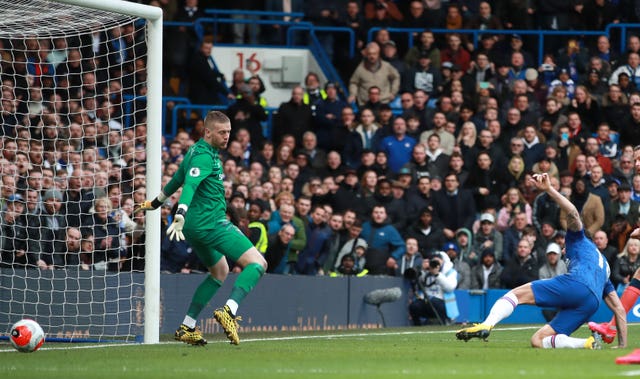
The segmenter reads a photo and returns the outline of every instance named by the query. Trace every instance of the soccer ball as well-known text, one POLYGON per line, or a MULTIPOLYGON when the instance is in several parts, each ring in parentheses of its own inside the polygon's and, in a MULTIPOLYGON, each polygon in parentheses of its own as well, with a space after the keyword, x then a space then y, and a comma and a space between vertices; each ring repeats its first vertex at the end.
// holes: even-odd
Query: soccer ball
POLYGON ((22 319, 14 324, 11 328, 10 333, 10 341, 14 348, 20 352, 28 353, 36 351, 43 345, 45 338, 45 334, 42 328, 36 321, 29 319, 22 319))

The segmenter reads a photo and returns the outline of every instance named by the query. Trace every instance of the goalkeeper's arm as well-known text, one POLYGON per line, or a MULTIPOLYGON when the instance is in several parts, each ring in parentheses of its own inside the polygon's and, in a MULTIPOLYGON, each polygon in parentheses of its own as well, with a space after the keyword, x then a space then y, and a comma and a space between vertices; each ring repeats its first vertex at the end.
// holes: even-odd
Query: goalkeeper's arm
POLYGON ((163 191, 161 191, 159 195, 155 198, 152 200, 146 200, 138 206, 137 210, 142 210, 146 211, 150 210, 154 210, 160 207, 168 198, 169 197, 165 195, 163 191))

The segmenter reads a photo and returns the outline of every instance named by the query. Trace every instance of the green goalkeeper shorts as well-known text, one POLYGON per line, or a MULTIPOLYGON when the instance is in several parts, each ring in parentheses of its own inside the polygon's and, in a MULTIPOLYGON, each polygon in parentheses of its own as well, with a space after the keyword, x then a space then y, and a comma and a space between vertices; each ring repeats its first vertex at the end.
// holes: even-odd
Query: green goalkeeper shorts
POLYGON ((184 229, 183 231, 188 243, 191 245, 202 262, 208 267, 213 266, 224 256, 233 261, 238 261, 243 254, 253 246, 247 237, 237 227, 227 220, 221 220, 214 223, 211 229, 200 229, 196 230, 184 229))

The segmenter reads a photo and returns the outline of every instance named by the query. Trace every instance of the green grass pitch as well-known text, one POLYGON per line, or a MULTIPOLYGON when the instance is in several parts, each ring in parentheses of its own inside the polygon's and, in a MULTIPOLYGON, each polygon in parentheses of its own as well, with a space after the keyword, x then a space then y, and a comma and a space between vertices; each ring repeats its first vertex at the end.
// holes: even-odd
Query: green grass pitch
MULTIPOLYGON (((7 342, 0 343, 0 378, 80 378, 84 379, 101 378, 113 379, 120 378, 152 379, 165 378, 344 378, 509 378, 616 378, 640 375, 640 366, 621 366, 614 363, 616 357, 631 351, 636 341, 637 327, 631 326, 629 336, 632 345, 626 349, 612 349, 610 344, 600 351, 558 349, 553 351, 529 348, 529 337, 539 326, 499 326, 492 333, 488 342, 473 340, 466 343, 455 339, 454 333, 457 327, 430 327, 295 333, 245 333, 239 346, 230 346, 223 335, 206 335, 210 343, 204 347, 193 347, 172 341, 165 335, 163 343, 155 345, 101 345, 46 343, 42 350, 31 354, 15 353, 7 342)), ((590 334, 584 326, 573 335, 584 338, 590 334)))

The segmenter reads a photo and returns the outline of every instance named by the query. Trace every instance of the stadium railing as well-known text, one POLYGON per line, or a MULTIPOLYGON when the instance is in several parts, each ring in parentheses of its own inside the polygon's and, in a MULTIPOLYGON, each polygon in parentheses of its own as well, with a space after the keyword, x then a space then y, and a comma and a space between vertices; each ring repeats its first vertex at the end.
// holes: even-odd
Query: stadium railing
MULTIPOLYGON (((132 127, 134 123, 133 116, 134 101, 146 101, 146 96, 123 95, 123 109, 125 113, 123 120, 123 127, 128 128, 132 127)), ((168 109, 168 105, 170 102, 178 105, 181 104, 191 104, 191 101, 187 97, 167 96, 162 96, 162 130, 163 134, 167 134, 166 115, 168 109)), ((175 134, 175 128, 172 126, 171 130, 173 137, 175 134)))
MULTIPOLYGON (((199 39, 204 38, 206 27, 205 29, 205 25, 210 24, 215 25, 219 23, 224 24, 248 24, 271 25, 278 25, 289 26, 298 25, 302 22, 289 21, 277 20, 265 20, 237 19, 233 19, 209 17, 203 17, 195 20, 194 25, 195 31, 199 39)), ((218 34, 214 34, 214 37, 218 34)), ((312 26, 309 22, 308 24, 312 26)))
MULTIPOLYGON (((340 76, 335 69, 335 67, 326 53, 316 35, 316 31, 332 31, 332 30, 344 32, 345 28, 323 27, 317 27, 306 25, 301 25, 299 24, 289 28, 287 32, 287 46, 293 47, 295 44, 293 36, 296 31, 308 31, 310 43, 308 46, 329 81, 336 83, 342 91, 346 91, 347 89, 340 76)), ((351 34, 351 43, 355 45, 355 35, 351 29, 348 29, 351 34)))
MULTIPOLYGON (((309 22, 303 21, 284 21, 283 17, 288 17, 292 20, 297 19, 304 19, 304 13, 296 12, 256 11, 237 9, 205 9, 205 14, 213 16, 198 19, 195 23, 168 21, 163 22, 166 27, 187 26, 194 26, 200 39, 204 36, 203 24, 209 23, 213 25, 214 37, 218 35, 218 23, 230 24, 237 23, 254 24, 279 25, 295 27, 295 29, 304 29, 325 32, 350 33, 349 57, 353 57, 355 53, 355 36, 349 27, 338 27, 316 26, 309 22), (230 17, 235 16, 245 16, 254 19, 235 19, 230 17), (262 19, 262 17, 276 17, 268 19, 262 19)), ((565 35, 570 36, 596 36, 604 34, 611 38, 613 30, 620 29, 619 43, 613 45, 619 46, 620 52, 625 52, 627 33, 629 29, 640 30, 640 24, 625 23, 611 24, 607 25, 604 31, 574 30, 536 30, 530 29, 524 30, 504 29, 500 30, 494 29, 477 30, 473 29, 458 29, 454 31, 447 29, 428 29, 437 34, 444 34, 453 32, 472 35, 474 46, 477 46, 481 34, 510 35, 508 34, 536 35, 539 41, 538 52, 539 57, 543 57, 545 36, 565 35)), ((413 46, 413 33, 419 33, 429 28, 383 28, 392 33, 407 33, 409 47, 413 46)), ((368 30, 368 41, 373 40, 373 35, 382 27, 373 27, 368 30)), ((287 32, 287 45, 290 46, 290 40, 289 32, 287 32)))
MULTIPOLYGON (((225 111, 228 107, 224 105, 214 105, 200 104, 182 103, 174 106, 172 110, 170 136, 175 136, 179 128, 186 125, 180 125, 180 113, 185 112, 187 121, 192 112, 199 112, 201 119, 205 117, 207 112, 212 110, 225 111)), ((268 116, 267 122, 263 128, 263 135, 270 138, 271 134, 272 119, 275 112, 277 112, 278 108, 272 107, 267 107, 266 109, 268 116)))
POLYGON ((627 39, 627 34, 630 28, 631 29, 638 31, 640 30, 640 24, 626 23, 611 23, 606 26, 605 31, 606 35, 609 36, 613 35, 613 31, 617 29, 621 30, 620 31, 619 42, 620 53, 624 53, 627 47, 626 43, 627 39))
MULTIPOLYGON (((318 40, 316 33, 343 33, 349 35, 349 57, 353 58, 355 54, 355 33, 348 27, 338 27, 316 26, 309 22, 303 21, 291 21, 295 19, 302 19, 305 14, 281 12, 211 9, 206 9, 205 14, 214 16, 200 18, 192 22, 164 22, 165 27, 170 28, 182 26, 193 28, 200 41, 208 31, 206 25, 213 24, 213 35, 217 36, 219 24, 240 24, 280 25, 287 27, 286 38, 286 47, 296 47, 296 33, 307 32, 309 45, 305 45, 311 50, 328 80, 336 82, 345 93, 347 89, 340 76, 318 40), (240 19, 230 18, 234 15, 240 15, 254 18, 240 19), (291 17, 290 21, 283 21, 282 17, 291 17), (262 20, 261 17, 270 17, 262 20)), ((561 31, 541 30, 502 30, 488 29, 484 30, 466 29, 454 30, 458 33, 471 36, 472 43, 477 47, 482 34, 503 35, 518 34, 536 36, 538 41, 537 52, 538 65, 542 63, 545 50, 545 43, 549 37, 558 36, 594 36, 607 35, 610 39, 614 36, 618 39, 611 44, 615 46, 619 46, 622 53, 626 48, 626 39, 629 30, 640 29, 640 24, 609 24, 604 31, 566 30, 561 31), (619 29, 619 33, 613 32, 619 29)), ((406 34, 408 48, 414 45, 414 34, 422 32, 425 28, 389 28, 373 27, 368 30, 367 40, 371 41, 376 33, 381 29, 385 29, 394 34, 406 34)), ((177 123, 177 111, 189 108, 189 103, 180 101, 178 109, 173 109, 170 128, 162 127, 165 132, 175 133, 178 127, 177 123)), ((226 109, 226 106, 197 105, 202 108, 195 108, 192 104, 190 109, 226 109)), ((447 29, 430 29, 435 34, 448 34, 454 31, 447 29)), ((271 119, 271 111, 267 111, 270 116, 268 126, 265 130, 265 135, 270 135, 271 119)), ((173 100, 163 100, 163 111, 166 111, 166 103, 173 100)))
POLYGON ((194 22, 174 21, 164 21, 162 26, 166 29, 182 27, 191 28, 194 26, 194 22))
POLYGON ((294 46, 295 44, 294 34, 295 32, 303 30, 315 35, 315 32, 348 33, 349 41, 349 58, 355 58, 355 49, 356 39, 355 32, 351 28, 345 27, 316 26, 312 24, 306 23, 298 23, 287 30, 287 46, 294 46))
POLYGON ((210 8, 203 11, 207 14, 216 15, 225 15, 229 16, 234 15, 242 15, 265 16, 280 17, 303 18, 305 15, 301 12, 290 12, 268 11, 245 10, 243 9, 220 9, 210 8))
MULTIPOLYGON (((199 39, 204 38, 206 28, 205 25, 211 23, 215 24, 219 23, 234 24, 252 24, 289 26, 287 33, 287 46, 291 47, 295 46, 292 36, 294 32, 304 30, 308 31, 310 44, 305 46, 310 48, 322 70, 329 81, 339 83, 344 89, 344 83, 324 50, 319 42, 315 33, 318 32, 352 32, 350 41, 355 46, 355 35, 349 28, 317 27, 310 23, 306 22, 298 22, 278 20, 264 20, 217 18, 212 18, 206 17, 197 19, 194 23, 194 28, 199 39), (293 31, 289 32, 290 29, 294 29, 293 31)), ((223 46, 228 44, 219 44, 223 46)), ((355 49, 352 46, 351 50, 355 49)))
MULTIPOLYGON (((231 19, 230 16, 241 16, 249 18, 249 24, 255 23, 252 21, 261 20, 261 17, 267 17, 273 21, 277 21, 277 18, 284 22, 284 17, 288 17, 291 19, 304 19, 304 13, 298 12, 289 12, 267 11, 256 11, 237 9, 205 9, 205 14, 213 16, 216 19, 230 19, 233 21, 239 21, 239 19, 231 19)), ((218 32, 218 23, 214 21, 213 26, 214 37, 218 32)), ((295 23, 297 22, 293 21, 291 22, 295 23)))

